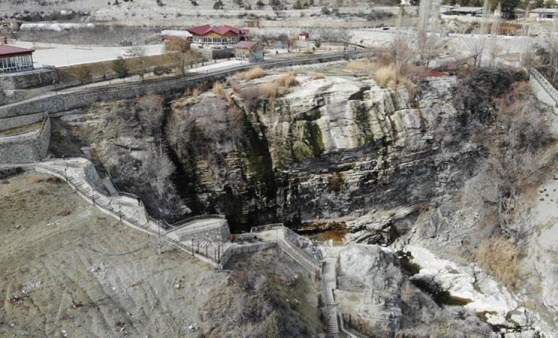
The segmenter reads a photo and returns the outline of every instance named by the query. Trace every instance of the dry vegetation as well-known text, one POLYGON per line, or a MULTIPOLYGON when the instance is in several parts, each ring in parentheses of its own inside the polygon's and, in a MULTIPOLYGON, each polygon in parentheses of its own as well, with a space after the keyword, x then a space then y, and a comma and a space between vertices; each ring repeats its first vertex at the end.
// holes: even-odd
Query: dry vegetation
POLYGON ((265 75, 265 71, 259 66, 257 66, 255 67, 250 69, 250 70, 240 73, 240 77, 245 80, 251 80, 259 78, 265 75))
POLYGON ((282 253, 272 249, 257 253, 238 257, 230 268, 232 271, 226 281, 210 290, 204 309, 204 317, 210 321, 220 323, 211 327, 207 326, 204 334, 208 337, 266 337, 271 338, 304 337, 313 337, 323 330, 318 319, 317 299, 312 280, 305 274, 300 272, 300 267, 282 253))
POLYGON ((360 61, 352 61, 347 65, 347 69, 354 72, 369 74, 381 87, 394 89, 401 85, 405 85, 410 91, 414 90, 414 84, 412 80, 422 76, 424 72, 417 72, 416 66, 413 66, 413 62, 418 61, 423 62, 424 69, 427 69, 430 61, 438 55, 439 49, 432 48, 426 59, 420 48, 415 50, 412 46, 412 42, 408 36, 398 36, 390 42, 386 48, 380 49, 371 49, 368 60, 360 61))
POLYGON ((530 230, 527 211, 532 203, 532 193, 546 178, 552 165, 556 163, 557 151, 554 146, 555 142, 548 121, 537 100, 533 95, 527 82, 523 81, 525 75, 520 71, 505 69, 479 69, 468 77, 457 84, 454 99, 460 115, 460 129, 478 145, 485 157, 480 163, 480 170, 466 191, 466 200, 482 213, 477 228, 485 234, 479 237, 473 246, 479 248, 472 252, 472 257, 484 268, 507 286, 513 288, 519 277, 519 262, 530 230), (482 238, 491 238, 481 243, 482 238))
POLYGON ((299 85, 299 83, 296 79, 296 75, 294 72, 290 71, 288 73, 283 75, 276 80, 275 83, 276 83, 281 87, 286 88, 290 88, 299 85))
POLYGON ((499 237, 485 241, 474 253, 474 260, 479 263, 482 268, 492 274, 509 288, 514 289, 519 281, 519 265, 520 249, 513 243, 509 240, 503 237, 499 237))
POLYGON ((346 69, 354 72, 358 72, 370 74, 374 73, 379 67, 377 63, 370 60, 354 60, 356 61, 351 61, 347 64, 346 69))
POLYGON ((232 85, 233 90, 245 103, 247 107, 255 107, 263 99, 267 99, 273 104, 278 97, 286 93, 291 88, 299 85, 299 82, 296 78, 296 72, 290 71, 281 75, 275 79, 258 85, 253 85, 241 88, 240 84, 233 82, 232 85))
MULTIPOLYGON (((112 78, 116 75, 113 69, 113 61, 105 61, 103 62, 99 62, 84 64, 77 66, 69 66, 57 68, 61 82, 67 82, 75 80, 85 83, 98 78, 112 78)), ((164 54, 162 55, 146 56, 135 58, 125 59, 126 65, 131 75, 136 75, 146 69, 151 70, 157 66, 175 67, 176 62, 170 54, 164 54)))

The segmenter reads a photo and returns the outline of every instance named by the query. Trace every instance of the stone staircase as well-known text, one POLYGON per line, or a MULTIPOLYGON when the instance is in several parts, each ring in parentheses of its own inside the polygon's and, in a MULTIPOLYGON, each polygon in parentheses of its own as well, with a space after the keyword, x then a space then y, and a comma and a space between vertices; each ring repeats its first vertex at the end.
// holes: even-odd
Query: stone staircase
POLYGON ((328 331, 334 338, 338 338, 340 335, 338 318, 337 309, 337 304, 335 303, 333 291, 336 287, 336 262, 335 258, 328 257, 323 261, 322 270, 322 287, 327 314, 327 319, 328 331))

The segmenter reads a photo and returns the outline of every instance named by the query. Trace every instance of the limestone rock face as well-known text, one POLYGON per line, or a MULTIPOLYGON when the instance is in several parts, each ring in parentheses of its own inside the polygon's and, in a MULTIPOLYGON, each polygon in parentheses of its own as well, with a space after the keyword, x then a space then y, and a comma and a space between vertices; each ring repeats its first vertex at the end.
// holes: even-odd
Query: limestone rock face
POLYGON ((352 244, 339 250, 338 273, 338 284, 336 292, 336 298, 339 303, 340 311, 351 317, 350 326, 369 336, 378 336, 387 328, 393 332, 413 336, 445 336, 458 337, 481 336, 486 337, 495 336, 487 325, 465 308, 435 303, 429 294, 422 291, 414 285, 414 281, 402 273, 403 270, 398 258, 391 250, 374 245, 352 244))
POLYGON ((190 211, 179 197, 171 179, 175 167, 163 150, 162 138, 158 131, 156 119, 144 118, 148 115, 155 116, 162 113, 162 106, 159 101, 157 109, 149 108, 146 101, 132 101, 101 102, 89 108, 66 112, 61 117, 53 119, 53 131, 50 151, 57 156, 88 156, 103 175, 109 175, 118 188, 124 191, 138 195, 146 205, 150 215, 172 221, 182 218, 190 211))
POLYGON ((298 75, 298 85, 282 91, 275 99, 258 96, 248 98, 245 93, 275 81, 278 76, 269 76, 240 84, 236 90, 225 89, 226 95, 206 93, 197 98, 184 97, 172 103, 171 121, 175 121, 183 137, 170 144, 188 177, 185 183, 198 198, 200 211, 214 210, 225 213, 233 226, 243 227, 277 221, 288 223, 363 214, 379 206, 411 205, 424 202, 457 186, 471 174, 472 166, 457 166, 458 162, 474 162, 475 148, 459 139, 456 112, 450 101, 453 78, 434 78, 423 81, 412 95, 403 86, 397 91, 380 87, 371 79, 342 76, 313 77, 308 75, 298 75))
POLYGON ((379 291, 384 297, 396 295, 403 281, 403 276, 396 256, 392 252, 387 252, 379 246, 357 245, 350 245, 340 251, 339 258, 339 271, 341 276, 347 277, 345 282, 349 288, 352 287, 356 289, 370 289, 379 291))

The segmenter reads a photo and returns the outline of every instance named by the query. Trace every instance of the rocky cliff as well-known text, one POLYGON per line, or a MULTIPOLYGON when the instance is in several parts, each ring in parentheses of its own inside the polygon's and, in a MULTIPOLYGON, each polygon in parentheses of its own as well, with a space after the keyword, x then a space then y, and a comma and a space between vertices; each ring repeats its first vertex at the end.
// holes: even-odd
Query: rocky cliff
POLYGON ((242 227, 276 221, 297 224, 301 222, 364 213, 375 208, 418 204, 447 193, 448 189, 460 185, 464 178, 470 176, 473 166, 460 164, 474 163, 475 148, 466 142, 457 142, 451 130, 457 130, 456 111, 450 101, 453 78, 433 78, 424 80, 411 93, 405 88, 395 90, 381 88, 370 79, 350 76, 318 76, 303 73, 296 77, 297 85, 289 88, 280 87, 281 75, 267 76, 253 81, 232 80, 234 89, 225 89, 216 93, 205 93, 197 97, 186 97, 173 102, 168 131, 169 144, 186 173, 187 180, 203 209, 213 208, 227 215, 233 226, 242 227), (270 86, 279 86, 278 92, 269 96, 270 86))
MULTIPOLYGON (((373 80, 346 72, 342 67, 332 66, 318 74, 310 68, 299 68, 296 73, 276 73, 250 80, 241 75, 230 78, 226 84, 215 84, 211 92, 195 89, 176 99, 149 96, 133 100, 99 103, 91 107, 65 113, 53 122, 52 151, 58 155, 88 154, 101 169, 106 169, 120 186, 143 197, 153 215, 173 220, 194 213, 225 213, 234 233, 263 223, 282 222, 309 232, 337 226, 350 233, 345 240, 393 247, 410 266, 398 262, 394 255, 362 247, 341 252, 342 276, 366 286, 379 283, 370 269, 361 277, 354 257, 366 257, 368 249, 390 264, 386 274, 398 279, 386 291, 384 302, 400 312, 398 330, 421 324, 425 333, 441 307, 448 310, 447 323, 462 317, 479 329, 477 334, 485 334, 488 326, 479 324, 473 314, 510 336, 534 336, 555 331, 556 264, 555 183, 552 177, 556 156, 555 137, 549 134, 558 121, 547 118, 549 111, 534 100, 520 74, 498 70, 483 70, 464 80, 447 77, 422 79, 414 86, 401 86, 397 90, 379 87, 373 80), (429 311, 421 320, 417 314, 424 305, 429 311), (392 272, 403 269, 407 276, 392 272)), ((339 292, 356 292, 347 283, 339 292)), ((462 331, 456 323, 451 332, 462 331)), ((360 321, 354 325, 368 327, 360 321)))

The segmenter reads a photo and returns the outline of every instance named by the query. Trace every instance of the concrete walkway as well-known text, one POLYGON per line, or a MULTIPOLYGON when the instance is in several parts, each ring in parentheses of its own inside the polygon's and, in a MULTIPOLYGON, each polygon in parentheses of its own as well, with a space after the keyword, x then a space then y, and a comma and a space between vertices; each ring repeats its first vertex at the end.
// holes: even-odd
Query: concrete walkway
MULTIPOLYGON (((83 158, 75 158, 73 159, 60 159, 27 165, 23 165, 22 167, 53 175, 63 179, 75 189, 77 193, 90 203, 94 204, 102 211, 118 219, 122 223, 155 237, 158 241, 159 249, 165 242, 190 253, 198 258, 217 267, 220 254, 226 250, 228 244, 221 242, 199 241, 193 242, 186 236, 179 239, 169 235, 161 222, 149 217, 143 203, 134 195, 121 193, 117 196, 108 196, 97 187, 103 184, 91 162, 83 158), (92 181, 96 181, 97 186, 93 185, 92 181)), ((195 227, 197 223, 209 224, 212 219, 205 218, 198 221, 188 222, 188 226, 194 225, 191 235, 204 231, 204 227, 195 227)), ((223 218, 217 218, 213 221, 223 222, 223 218)))

